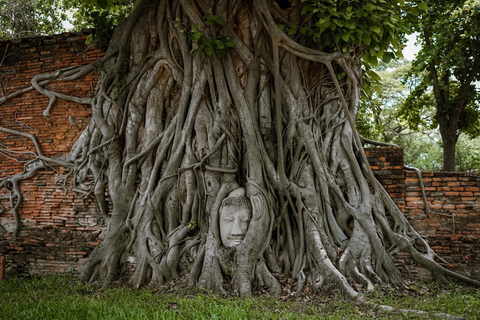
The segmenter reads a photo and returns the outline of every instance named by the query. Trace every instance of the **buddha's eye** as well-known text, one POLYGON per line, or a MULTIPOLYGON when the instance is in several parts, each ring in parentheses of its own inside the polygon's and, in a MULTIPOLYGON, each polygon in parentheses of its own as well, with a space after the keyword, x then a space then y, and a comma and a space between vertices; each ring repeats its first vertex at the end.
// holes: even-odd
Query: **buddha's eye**
POLYGON ((235 219, 228 217, 226 217, 222 220, 229 222, 233 221, 235 219))

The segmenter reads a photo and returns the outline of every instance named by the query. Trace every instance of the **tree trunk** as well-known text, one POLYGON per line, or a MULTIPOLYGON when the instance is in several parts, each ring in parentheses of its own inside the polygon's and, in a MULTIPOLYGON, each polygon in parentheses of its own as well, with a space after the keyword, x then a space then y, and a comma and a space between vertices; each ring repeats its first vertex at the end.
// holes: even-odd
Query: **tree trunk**
POLYGON ((458 135, 457 133, 459 124, 459 120, 461 112, 465 107, 456 105, 454 116, 449 116, 445 113, 447 108, 441 104, 437 101, 437 110, 435 118, 439 124, 439 130, 442 138, 443 150, 443 165, 442 170, 447 171, 454 172, 456 164, 456 144, 458 139, 458 135))
POLYGON ((447 171, 454 172, 456 169, 456 155, 455 153, 456 149, 456 145, 457 139, 455 134, 453 138, 449 137, 443 137, 443 135, 442 134, 443 150, 443 171, 447 171))
MULTIPOLYGON (((353 124, 361 89, 361 52, 355 51, 346 56, 340 53, 324 53, 304 46, 285 35, 277 26, 278 21, 298 18, 299 7, 283 10, 274 1, 231 1, 142 0, 125 22, 116 29, 106 56, 96 64, 100 77, 92 103, 93 119, 68 156, 60 160, 74 168, 74 183, 81 183, 89 173, 95 178, 95 194, 104 215, 109 223, 104 240, 93 252, 81 275, 85 281, 103 280, 108 284, 114 279, 119 265, 127 254, 136 255, 137 267, 129 281, 132 286, 159 285, 169 280, 185 277, 188 284, 222 292, 226 283, 242 296, 251 295, 258 285, 269 287, 274 296, 282 292, 278 278, 281 272, 296 279, 299 293, 308 285, 314 290, 331 283, 351 298, 358 295, 346 278, 370 288, 375 283, 401 284, 402 279, 388 252, 407 251, 420 263, 438 274, 461 277, 435 264, 430 247, 413 229, 388 195, 373 176, 353 124), (340 82, 336 75, 343 72, 347 75, 340 82)), ((69 79, 87 69, 70 71, 69 79)))

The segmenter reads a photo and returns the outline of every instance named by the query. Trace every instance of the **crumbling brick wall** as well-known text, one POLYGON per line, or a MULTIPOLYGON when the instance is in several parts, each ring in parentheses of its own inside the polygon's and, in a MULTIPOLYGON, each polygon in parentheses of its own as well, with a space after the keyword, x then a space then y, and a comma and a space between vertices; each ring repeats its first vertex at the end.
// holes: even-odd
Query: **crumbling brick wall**
POLYGON ((365 152, 376 177, 396 203, 400 210, 404 211, 405 207, 405 183, 403 149, 399 148, 385 147, 379 147, 375 148, 366 148, 365 152))
POLYGON ((405 215, 417 232, 426 238, 430 245, 441 258, 445 260, 444 266, 458 270, 469 276, 480 278, 480 173, 456 172, 422 172, 423 180, 427 199, 432 213, 427 214, 425 211, 418 179, 414 172, 408 171, 405 178, 406 192, 406 198, 405 215))
MULTIPOLYGON (((426 213, 419 180, 415 172, 403 169, 403 150, 399 148, 382 147, 380 148, 367 148, 366 153, 375 175, 390 194, 415 230, 425 239, 441 259, 436 259, 444 266, 455 270, 465 275, 480 279, 480 173, 450 172, 422 172, 427 201, 432 213, 426 213)), ((415 265, 407 254, 397 254, 395 258, 400 269, 406 273, 411 273, 414 278, 421 278, 429 276, 428 271, 415 265)))
MULTIPOLYGON (((97 221, 97 207, 91 198, 83 200, 73 192, 65 189, 62 180, 66 171, 60 168, 50 170, 41 172, 37 177, 21 183, 21 187, 24 192, 24 201, 20 211, 24 227, 17 242, 13 243, 6 247, 0 247, 0 255, 7 255, 8 267, 20 273, 41 274, 54 272, 61 273, 77 273, 89 253, 98 243, 98 235, 101 229, 97 221)), ((105 53, 97 49, 85 45, 89 31, 82 33, 67 33, 50 37, 40 37, 0 42, 0 56, 5 58, 0 68, 2 96, 30 86, 31 78, 40 73, 49 73, 75 65, 83 65, 96 60, 105 53)), ((48 98, 33 90, 0 105, 0 126, 10 129, 37 135, 43 154, 48 157, 56 157, 68 152, 91 118, 91 108, 87 105, 82 105, 58 99, 50 116, 45 118, 42 114, 49 102, 48 98)), ((14 153, 2 151, 0 155, 0 179, 22 171, 24 162, 35 158, 27 151, 36 151, 33 142, 25 137, 0 131, 0 149, 8 149, 14 153)), ((90 74, 77 81, 50 84, 49 87, 62 93, 82 97, 92 96, 97 77, 95 74, 90 74)), ((8 211, 0 216, 0 222, 10 233, 14 227, 6 189, 1 189, 0 199, 8 211)))
MULTIPOLYGON (((424 173, 427 198, 434 212, 450 215, 455 212, 455 233, 452 217, 434 213, 425 214, 416 175, 403 169, 403 151, 399 148, 382 147, 366 149, 367 156, 377 177, 418 232, 424 236, 441 257, 447 261, 446 265, 465 274, 475 276, 474 269, 480 269, 480 175, 476 173, 424 173)), ((69 273, 77 275, 89 254, 99 242, 102 225, 97 206, 91 197, 82 200, 82 192, 75 192, 64 187, 63 180, 66 170, 59 168, 41 172, 37 177, 21 183, 25 198, 20 212, 24 227, 17 242, 0 248, 0 255, 6 255, 9 268, 28 274, 69 273)), ((104 54, 101 50, 84 45, 88 32, 0 42, 0 56, 4 58, 0 70, 2 93, 11 93, 29 86, 31 78, 39 73, 46 73, 74 65, 83 65, 96 60, 104 54)), ((37 135, 45 156, 54 157, 68 152, 91 118, 91 110, 89 106, 58 100, 49 118, 41 115, 48 104, 48 99, 35 91, 31 91, 0 105, 0 126, 37 135)), ((0 179, 23 170, 23 164, 18 162, 31 160, 33 155, 23 153, 36 150, 30 139, 0 131, 0 148, 22 153, 7 153, 3 150, 0 156, 0 179)), ((92 96, 97 77, 92 73, 76 81, 50 84, 51 88, 66 94, 81 96, 92 96)), ((396 255, 397 265, 404 271, 418 277, 427 275, 423 269, 416 267, 406 255, 396 255)), ((13 230, 13 218, 8 211, 0 216, 0 221, 9 231, 13 230)), ((6 190, 0 190, 0 200, 9 209, 6 190)))

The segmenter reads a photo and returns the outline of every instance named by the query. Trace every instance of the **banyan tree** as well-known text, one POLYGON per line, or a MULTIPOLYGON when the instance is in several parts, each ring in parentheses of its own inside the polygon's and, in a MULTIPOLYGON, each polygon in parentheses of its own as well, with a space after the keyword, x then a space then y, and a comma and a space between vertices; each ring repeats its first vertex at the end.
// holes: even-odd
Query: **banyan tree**
POLYGON ((373 175, 353 123, 362 89, 362 58, 376 59, 375 53, 388 55, 389 43, 399 44, 401 30, 391 23, 409 17, 405 7, 394 1, 371 1, 372 8, 357 1, 188 0, 141 0, 128 18, 116 28, 104 57, 86 66, 77 66, 34 77, 31 87, 51 98, 45 116, 59 98, 91 105, 92 119, 67 155, 53 159, 44 157, 38 144, 35 160, 26 166, 24 172, 4 179, 0 186, 11 191, 13 213, 17 216, 22 197, 19 182, 33 176, 45 166, 63 166, 70 169, 72 187, 93 176, 95 182, 92 192, 107 223, 102 242, 92 252, 82 271, 82 280, 110 283, 117 278, 119 267, 128 255, 136 256, 136 267, 128 281, 132 286, 157 285, 181 277, 189 285, 222 292, 226 282, 242 296, 251 295, 257 285, 267 286, 274 296, 282 291, 278 277, 285 275, 295 279, 299 293, 306 285, 316 291, 327 285, 333 285, 350 297, 358 296, 351 282, 370 288, 379 283, 402 284, 402 277, 391 256, 398 251, 408 252, 417 263, 426 268, 439 280, 451 277, 480 284, 441 267, 434 259, 434 253, 426 242, 412 227, 373 175), (49 89, 50 82, 77 79, 89 72, 97 72, 99 77, 93 98, 80 98, 62 95, 49 89))

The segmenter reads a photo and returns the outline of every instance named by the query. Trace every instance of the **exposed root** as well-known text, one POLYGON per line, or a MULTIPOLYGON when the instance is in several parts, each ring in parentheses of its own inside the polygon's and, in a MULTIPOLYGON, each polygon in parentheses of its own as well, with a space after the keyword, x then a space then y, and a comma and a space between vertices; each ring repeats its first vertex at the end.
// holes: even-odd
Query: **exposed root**
POLYGON ((443 319, 452 320, 465 320, 465 318, 451 315, 450 314, 434 312, 428 312, 420 310, 408 309, 397 308, 389 306, 383 305, 374 304, 370 303, 366 303, 366 305, 375 309, 378 310, 395 313, 402 314, 409 313, 417 315, 433 316, 436 317, 443 319))
MULTIPOLYGON (((241 297, 253 294, 257 284, 268 287, 273 296, 281 295, 281 286, 275 275, 278 271, 297 280, 298 294, 308 285, 315 291, 332 284, 350 299, 363 299, 347 280, 351 279, 370 290, 378 283, 402 284, 402 277, 390 257, 389 252, 405 251, 441 279, 453 277, 476 285, 480 284, 443 268, 433 260, 433 250, 414 230, 373 175, 362 147, 363 140, 356 132, 353 121, 360 96, 361 68, 361 49, 350 53, 322 52, 305 46, 286 35, 276 23, 290 20, 288 11, 272 10, 271 2, 266 0, 247 2, 232 0, 226 2, 142 0, 130 17, 117 28, 106 56, 94 64, 62 70, 53 74, 35 76, 32 87, 50 98, 47 116, 58 98, 92 105, 92 119, 68 155, 59 159, 44 158, 35 136, 4 128, 0 130, 30 138, 35 144, 35 160, 25 166, 24 172, 1 181, 0 187, 10 188, 12 208, 18 227, 10 239, 15 239, 21 224, 18 212, 22 197, 18 182, 30 178, 49 164, 71 167, 71 184, 66 186, 97 199, 103 219, 108 222, 103 241, 92 253, 82 272, 83 281, 103 281, 107 286, 119 275, 122 262, 128 254, 136 257, 136 268, 129 280, 131 286, 155 286, 187 276, 188 285, 223 293, 226 280, 241 297), (74 98, 51 91, 46 86, 53 81, 73 80, 95 69, 100 73, 94 98, 74 98), (232 211, 244 217, 221 219, 224 206, 236 207, 232 211), (79 187, 91 176, 95 184, 87 191, 79 187), (247 193, 241 197, 229 197, 241 186, 247 193), (221 17, 222 23, 206 22, 212 16, 221 17), (234 245, 227 244, 222 238, 232 237, 234 245), (345 73, 346 77, 338 81, 337 73, 345 73), (414 245, 426 249, 421 254, 414 245), (235 225, 225 232, 224 225, 235 225)), ((0 100, 13 99, 25 89, 0 100)))

